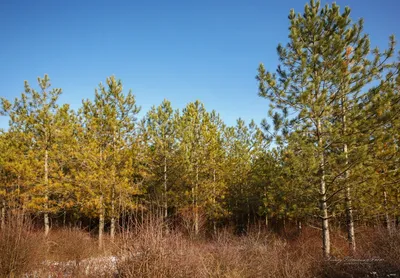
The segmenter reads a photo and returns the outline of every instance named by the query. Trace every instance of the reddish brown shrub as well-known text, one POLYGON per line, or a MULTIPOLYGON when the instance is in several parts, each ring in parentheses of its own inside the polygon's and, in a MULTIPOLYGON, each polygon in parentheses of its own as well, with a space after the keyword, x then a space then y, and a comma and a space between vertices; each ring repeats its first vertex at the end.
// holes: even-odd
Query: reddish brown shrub
POLYGON ((9 214, 5 223, 4 228, 0 230, 0 277, 19 277, 27 273, 31 272, 41 264, 44 258, 45 243, 42 234, 34 233, 33 226, 29 220, 20 214, 9 214))

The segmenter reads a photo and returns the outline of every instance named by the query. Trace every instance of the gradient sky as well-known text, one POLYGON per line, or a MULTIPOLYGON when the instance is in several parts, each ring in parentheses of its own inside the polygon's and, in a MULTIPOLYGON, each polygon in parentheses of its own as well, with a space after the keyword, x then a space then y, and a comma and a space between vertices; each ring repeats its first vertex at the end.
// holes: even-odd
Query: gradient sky
MULTIPOLYGON (((53 86, 63 88, 63 93, 59 103, 69 102, 75 110, 79 107, 83 98, 92 98, 97 85, 112 74, 121 79, 126 90, 132 89, 137 98, 138 105, 142 106, 142 116, 153 105, 158 105, 165 98, 170 100, 174 108, 183 108, 187 103, 198 99, 203 102, 208 110, 216 109, 228 125, 232 125, 239 116, 249 122, 252 118, 258 123, 267 116, 268 101, 257 96, 256 69, 261 61, 270 70, 275 70, 277 64, 276 45, 287 42, 289 24, 287 17, 291 8, 302 13, 306 0, 275 1, 237 0, 207 0, 203 1, 185 0, 132 1, 24 0, 0 0, 0 96, 12 99, 22 93, 24 79, 37 89, 36 78, 46 73, 50 76, 53 86)), ((389 35, 394 34, 400 38, 400 0, 340 0, 336 1, 342 8, 349 5, 352 9, 352 17, 355 21, 361 17, 365 18, 365 32, 369 33, 372 46, 387 47, 389 35)), ((7 127, 7 119, 0 116, 0 127, 7 127)))

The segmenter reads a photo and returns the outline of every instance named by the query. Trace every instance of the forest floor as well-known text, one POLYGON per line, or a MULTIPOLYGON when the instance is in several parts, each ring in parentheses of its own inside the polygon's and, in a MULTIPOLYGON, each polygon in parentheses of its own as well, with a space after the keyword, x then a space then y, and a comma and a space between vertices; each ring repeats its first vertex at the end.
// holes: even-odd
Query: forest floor
POLYGON ((30 229, 3 229, 0 234, 0 277, 200 277, 358 277, 400 277, 400 232, 389 234, 379 229, 359 228, 357 233, 358 245, 358 252, 352 258, 348 254, 346 240, 343 231, 332 232, 332 258, 326 261, 321 258, 320 234, 318 230, 304 227, 301 232, 295 231, 282 234, 255 229, 243 236, 237 236, 228 229, 224 229, 212 236, 189 237, 187 233, 179 231, 171 231, 167 233, 158 225, 147 225, 129 232, 121 233, 113 240, 106 237, 102 248, 99 248, 98 241, 93 235, 79 229, 53 229, 46 238, 38 231, 30 229))

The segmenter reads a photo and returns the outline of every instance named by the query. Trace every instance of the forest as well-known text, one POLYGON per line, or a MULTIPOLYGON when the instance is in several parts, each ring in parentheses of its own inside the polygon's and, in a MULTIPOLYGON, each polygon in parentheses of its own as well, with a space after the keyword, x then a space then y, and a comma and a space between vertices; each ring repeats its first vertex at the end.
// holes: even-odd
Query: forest
MULTIPOLYGON (((13 100, 1 97, 0 114, 9 118, 9 126, 0 132, 0 249, 5 247, 6 227, 30 224, 29 233, 44 234, 44 240, 61 231, 89 234, 93 244, 101 248, 128 236, 131 230, 150 222, 160 229, 152 232, 161 237, 170 237, 180 233, 189 241, 210 241, 227 231, 238 240, 251 236, 256 231, 272 235, 281 241, 289 241, 311 233, 316 246, 312 253, 323 261, 343 257, 358 258, 365 248, 365 236, 383 232, 381 239, 391 248, 389 257, 396 258, 395 267, 400 261, 399 239, 400 216, 400 62, 394 36, 389 37, 387 49, 372 48, 368 35, 363 30, 363 20, 352 21, 349 7, 342 10, 335 4, 322 6, 320 2, 311 0, 300 14, 290 10, 288 42, 277 46, 279 65, 276 69, 266 69, 264 64, 254 65, 260 100, 271 108, 265 112, 266 119, 260 123, 246 122, 239 117, 234 126, 226 125, 218 112, 208 110, 200 100, 189 103, 181 110, 175 109, 167 99, 151 108, 142 118, 137 117, 141 108, 132 91, 125 89, 118 77, 110 76, 95 89, 93 98, 83 100, 80 109, 72 110, 69 104, 57 101, 63 89, 53 87, 48 76, 39 77, 33 87, 25 80, 23 93, 13 100), (23 220, 15 224, 13 220, 22 216, 23 220)), ((226 268, 218 274, 190 274, 194 277, 295 277, 300 274, 235 273, 226 268)), ((147 272, 138 277, 187 277, 191 275, 147 272)), ((137 277, 133 273, 123 277, 137 277)))

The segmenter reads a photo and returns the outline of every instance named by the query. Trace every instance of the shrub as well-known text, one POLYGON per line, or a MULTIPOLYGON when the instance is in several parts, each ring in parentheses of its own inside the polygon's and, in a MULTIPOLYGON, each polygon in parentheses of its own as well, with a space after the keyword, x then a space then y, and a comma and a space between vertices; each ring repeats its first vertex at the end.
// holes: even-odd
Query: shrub
POLYGON ((269 234, 252 234, 240 237, 225 232, 217 235, 215 240, 192 240, 180 234, 172 233, 167 234, 163 233, 161 225, 142 227, 135 232, 126 235, 117 266, 119 277, 126 277, 311 277, 314 270, 314 262, 312 257, 306 255, 308 246, 294 247, 285 241, 269 234))
POLYGON ((32 272, 43 260, 44 256, 45 242, 43 236, 33 232, 33 226, 30 221, 21 214, 14 214, 10 213, 7 218, 4 228, 0 232, 0 277, 19 277, 26 273, 32 272))
POLYGON ((71 228, 69 229, 63 229, 52 231, 49 235, 47 240, 48 252, 48 261, 49 271, 58 273, 69 274, 75 277, 84 275, 86 267, 88 262, 84 262, 86 258, 91 260, 98 255, 99 251, 96 242, 88 233, 76 228, 71 228))

